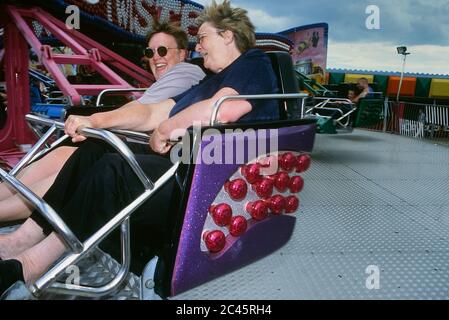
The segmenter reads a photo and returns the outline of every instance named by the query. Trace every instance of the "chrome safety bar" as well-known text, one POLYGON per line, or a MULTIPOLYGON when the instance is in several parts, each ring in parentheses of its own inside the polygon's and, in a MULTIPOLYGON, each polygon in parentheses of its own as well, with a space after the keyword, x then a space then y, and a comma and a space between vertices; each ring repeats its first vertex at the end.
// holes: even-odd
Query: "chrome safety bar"
MULTIPOLYGON (((349 124, 349 120, 348 116, 355 112, 357 109, 356 105, 353 102, 346 98, 319 97, 314 99, 316 100, 321 100, 323 101, 307 110, 306 113, 307 114, 311 113, 314 110, 322 110, 335 111, 340 113, 342 115, 337 119, 334 121, 338 123, 343 127, 347 127, 349 124), (343 112, 338 106, 332 107, 327 107, 325 106, 329 103, 334 103, 337 102, 342 102, 347 105, 350 105, 352 109, 346 113, 343 112), (345 123, 340 122, 346 118, 347 119, 346 123, 345 123)), ((329 116, 323 116, 327 118, 329 116)), ((319 116, 323 117, 322 115, 319 116)))
POLYGON ((213 126, 217 124, 216 120, 220 106, 227 100, 256 100, 279 99, 302 99, 308 97, 308 94, 300 93, 296 94, 272 94, 250 95, 242 95, 224 96, 215 102, 213 106, 212 113, 210 121, 210 125, 213 126))
POLYGON ((125 93, 126 92, 138 92, 145 91, 148 89, 146 88, 130 88, 128 89, 106 89, 100 92, 100 93, 97 98, 96 102, 96 106, 101 106, 100 102, 103 95, 107 93, 111 93, 115 92, 116 93, 121 92, 125 93))
MULTIPOLYGON (((85 253, 89 251, 105 238, 113 230, 117 227, 124 221, 129 218, 131 214, 162 187, 176 172, 180 163, 176 162, 168 171, 155 182, 153 189, 144 191, 141 195, 121 211, 113 218, 84 242, 84 248, 83 252, 78 254, 72 253, 67 256, 48 271, 29 288, 34 295, 39 295, 40 291, 47 288, 56 280, 58 276, 65 272, 66 268, 76 263, 85 253)), ((114 279, 112 283, 102 288, 97 288, 77 287, 72 285, 58 284, 50 290, 56 290, 60 293, 68 293, 70 288, 74 290, 69 293, 76 293, 85 296, 100 296, 108 292, 112 291, 120 285, 119 281, 114 279)), ((123 256, 127 261, 130 260, 129 252, 123 256)))
POLYGON ((56 140, 56 141, 49 145, 47 149, 44 149, 37 153, 31 160, 31 162, 40 157, 41 157, 47 153, 52 151, 55 147, 61 143, 66 139, 70 137, 67 135, 63 135, 63 136, 56 140))
MULTIPOLYGON (((135 173, 146 189, 152 189, 154 186, 153 182, 148 178, 139 165, 133 154, 122 140, 121 140, 112 133, 106 130, 100 129, 84 128, 79 132, 87 137, 97 138, 107 142, 117 150, 124 158, 130 166, 135 173)), ((47 119, 32 115, 26 115, 27 121, 33 122, 50 126, 54 126, 59 129, 64 129, 64 123, 47 119)))
POLYGON ((151 135, 140 132, 126 130, 118 129, 110 129, 110 131, 114 133, 119 135, 123 135, 127 137, 127 138, 131 138, 148 142, 151 136, 151 135))
POLYGON ((30 161, 39 150, 39 149, 57 129, 55 125, 52 125, 47 131, 18 163, 16 164, 9 174, 15 177, 17 173, 30 162, 30 161))
POLYGON ((5 182, 17 191, 22 196, 28 201, 42 214, 51 225, 58 234, 62 236, 62 239, 67 246, 74 252, 79 253, 84 249, 82 244, 59 216, 49 205, 23 184, 18 180, 0 168, 0 176, 4 182, 5 182))

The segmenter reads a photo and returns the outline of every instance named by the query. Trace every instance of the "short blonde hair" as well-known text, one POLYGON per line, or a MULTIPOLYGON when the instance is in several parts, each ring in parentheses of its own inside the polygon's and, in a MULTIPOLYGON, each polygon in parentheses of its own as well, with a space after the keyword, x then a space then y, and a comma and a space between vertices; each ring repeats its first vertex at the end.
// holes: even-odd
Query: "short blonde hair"
POLYGON ((222 4, 218 4, 213 0, 211 5, 205 8, 205 9, 197 19, 198 25, 201 25, 206 22, 211 23, 215 28, 223 30, 229 30, 233 32, 238 50, 242 53, 255 46, 256 41, 255 38, 255 28, 247 15, 247 11, 241 8, 232 8, 229 1, 225 0, 222 4))

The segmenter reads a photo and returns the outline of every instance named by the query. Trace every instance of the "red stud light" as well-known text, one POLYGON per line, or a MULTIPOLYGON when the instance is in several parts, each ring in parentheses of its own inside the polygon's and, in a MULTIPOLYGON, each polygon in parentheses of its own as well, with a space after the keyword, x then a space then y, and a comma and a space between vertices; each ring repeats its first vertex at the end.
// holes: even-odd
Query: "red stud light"
POLYGON ((243 199, 246 197, 248 189, 247 184, 243 179, 236 179, 232 181, 227 181, 224 186, 225 187, 225 191, 228 192, 228 193, 233 200, 238 201, 243 199))
POLYGON ((252 217, 254 219, 258 221, 262 221, 263 220, 267 217, 268 213, 268 205, 262 200, 256 200, 258 201, 248 203, 246 206, 246 210, 252 217))
POLYGON ((284 170, 288 172, 290 172, 297 164, 297 159, 292 152, 287 152, 279 157, 279 166, 284 170))
POLYGON ((275 175, 274 183, 274 187, 280 192, 285 192, 290 183, 290 178, 287 172, 280 172, 275 175))
POLYGON ((297 193, 301 192, 304 186, 304 181, 302 177, 300 176, 295 176, 290 179, 289 188, 292 194, 293 193, 297 193))
POLYGON ((300 173, 308 170, 311 164, 311 157, 307 154, 302 154, 297 157, 296 172, 300 173))
POLYGON ((286 205, 286 201, 284 197, 281 195, 276 195, 272 197, 268 200, 268 202, 271 213, 275 214, 273 215, 278 215, 282 214, 283 210, 284 210, 286 205))
POLYGON ((298 209, 299 205, 299 199, 295 196, 290 196, 285 199, 286 200, 286 204, 285 211, 287 214, 292 213, 293 213, 298 209))
POLYGON ((231 222, 229 228, 230 234, 235 237, 238 237, 242 235, 247 229, 247 221, 245 217, 241 216, 234 216, 236 217, 232 217, 231 222))
POLYGON ((223 232, 218 230, 214 230, 216 231, 209 231, 204 233, 203 238, 205 242, 207 249, 211 252, 216 253, 222 251, 226 244, 226 238, 223 232))
POLYGON ((265 178, 260 181, 252 185, 253 189, 260 198, 264 198, 264 199, 268 198, 272 195, 273 191, 273 188, 274 184, 272 180, 268 178, 265 178))
POLYGON ((232 208, 227 204, 223 203, 223 204, 214 205, 210 207, 209 211, 214 221, 218 226, 222 227, 227 225, 230 223, 232 216, 232 208))
POLYGON ((241 169, 241 173, 250 184, 254 184, 255 183, 261 179, 260 170, 260 164, 256 164, 250 164, 242 167, 241 169))

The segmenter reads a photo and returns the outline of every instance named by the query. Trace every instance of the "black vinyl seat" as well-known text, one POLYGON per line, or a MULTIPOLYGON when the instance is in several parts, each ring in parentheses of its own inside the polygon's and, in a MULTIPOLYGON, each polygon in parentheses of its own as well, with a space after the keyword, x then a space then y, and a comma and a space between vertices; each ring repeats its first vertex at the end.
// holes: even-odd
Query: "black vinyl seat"
MULTIPOLYGON (((297 79, 295 75, 291 56, 287 52, 279 51, 266 52, 267 53, 271 61, 273 69, 278 80, 279 93, 287 94, 292 93, 299 93, 299 87, 297 79)), ((300 118, 300 107, 298 104, 297 100, 291 99, 287 100, 279 100, 279 108, 280 120, 300 118)))

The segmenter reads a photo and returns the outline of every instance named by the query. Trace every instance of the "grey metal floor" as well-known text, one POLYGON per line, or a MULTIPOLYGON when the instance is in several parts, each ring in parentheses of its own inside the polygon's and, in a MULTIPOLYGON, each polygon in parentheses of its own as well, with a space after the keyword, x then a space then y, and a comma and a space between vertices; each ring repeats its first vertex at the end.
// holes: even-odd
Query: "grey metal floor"
MULTIPOLYGON (((289 243, 273 254, 246 267, 177 296, 172 299, 222 299, 227 300, 252 299, 449 299, 449 146, 394 135, 357 130, 351 134, 317 135, 311 169, 304 174, 305 187, 301 194, 301 206, 295 231, 289 243), (379 271, 379 289, 369 290, 366 285, 369 274, 366 269, 374 265, 379 271)), ((118 270, 118 265, 112 265, 110 260, 101 258, 90 267, 86 267, 87 275, 82 282, 102 281, 118 270)), ((140 288, 138 278, 131 275, 128 286, 115 295, 104 299, 137 299, 140 288)), ((47 294, 43 299, 77 299, 74 297, 60 297, 47 294)), ((0 232, 9 232, 12 228, 3 228, 0 232)))
POLYGON ((305 187, 301 195, 301 209, 293 236, 289 243, 277 252, 251 265, 177 296, 173 299, 440 299, 449 299, 449 147, 399 136, 374 132, 355 130, 352 134, 328 135, 318 135, 312 157, 313 161, 311 169, 304 174, 305 187), (369 266, 375 266, 380 270, 379 282, 380 288, 371 290, 366 287, 369 266))

